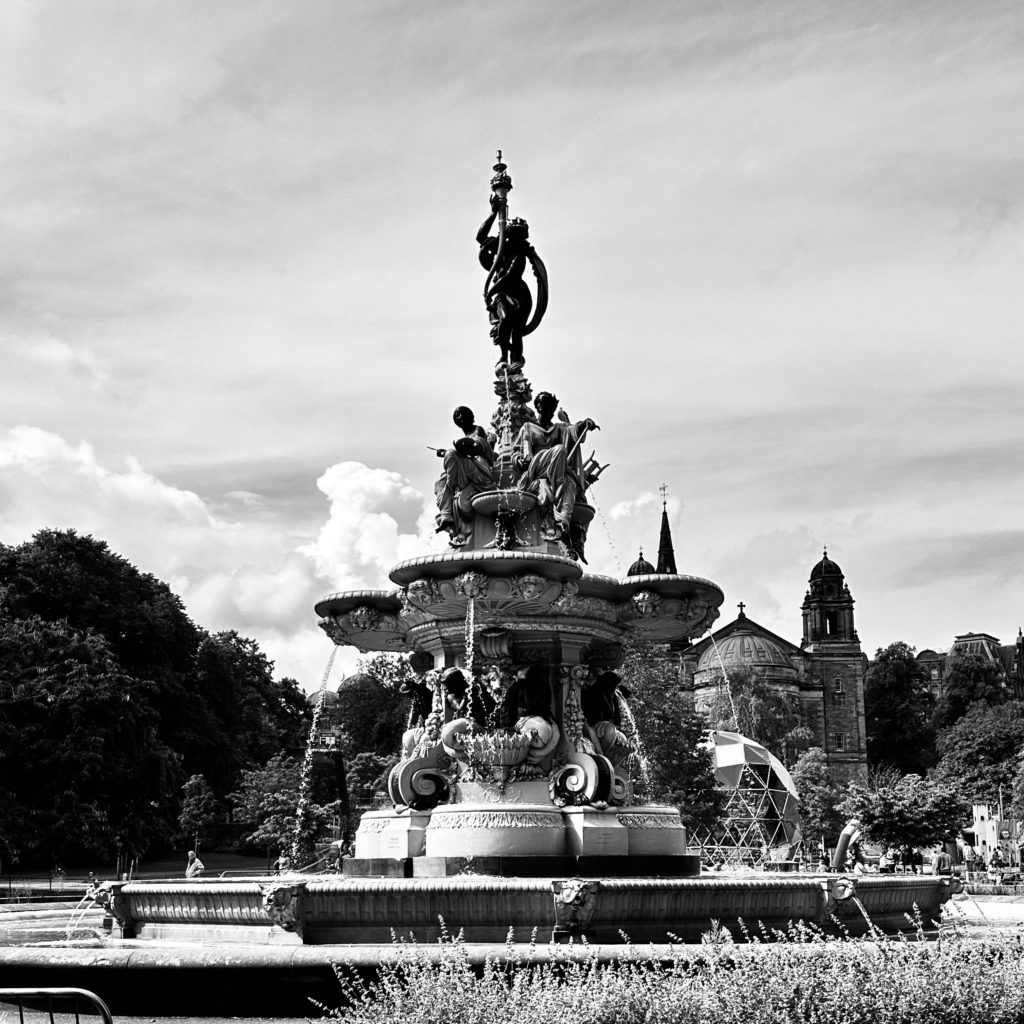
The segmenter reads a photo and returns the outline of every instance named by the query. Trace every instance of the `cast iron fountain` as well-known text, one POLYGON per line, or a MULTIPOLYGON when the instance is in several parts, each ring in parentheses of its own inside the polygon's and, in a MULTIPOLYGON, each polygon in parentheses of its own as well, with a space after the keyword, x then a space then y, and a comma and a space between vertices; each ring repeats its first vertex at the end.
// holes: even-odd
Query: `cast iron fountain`
POLYGON ((587 529, 595 514, 587 494, 605 467, 583 447, 600 428, 592 418, 571 419, 551 390, 536 394, 525 374, 524 339, 539 326, 547 306, 547 275, 523 221, 506 217, 511 180, 499 155, 491 182, 490 213, 478 233, 492 339, 501 354, 493 376, 497 404, 487 430, 461 405, 453 416, 461 434, 444 450, 436 489, 438 530, 447 533, 450 550, 402 561, 390 571, 391 587, 335 593, 315 605, 321 626, 337 645, 408 655, 417 676, 401 759, 388 780, 392 807, 363 815, 343 878, 296 875, 255 881, 200 880, 114 884, 104 896, 125 937, 317 944, 389 942, 393 932, 429 939, 442 933, 440 919, 471 942, 529 941, 531 934, 664 941, 668 934, 697 939, 712 919, 761 921, 778 927, 798 918, 828 926, 836 914, 854 931, 866 928, 861 906, 880 927, 899 927, 915 902, 926 916, 949 898, 949 884, 939 879, 853 879, 806 876, 700 878, 698 858, 689 855, 678 808, 637 804, 631 774, 633 739, 623 731, 618 675, 627 642, 681 643, 710 629, 724 595, 710 580, 683 574, 650 573, 619 579, 584 572, 587 529), (528 265, 534 272, 533 292, 523 279, 528 265))

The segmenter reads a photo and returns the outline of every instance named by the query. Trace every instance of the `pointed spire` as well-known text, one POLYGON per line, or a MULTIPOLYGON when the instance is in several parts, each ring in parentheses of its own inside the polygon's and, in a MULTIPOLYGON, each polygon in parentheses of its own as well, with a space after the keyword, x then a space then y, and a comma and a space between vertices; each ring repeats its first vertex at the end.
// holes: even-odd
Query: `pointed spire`
POLYGON ((657 569, 658 573, 677 574, 670 526, 667 511, 667 485, 663 483, 660 488, 663 500, 663 507, 657 569))

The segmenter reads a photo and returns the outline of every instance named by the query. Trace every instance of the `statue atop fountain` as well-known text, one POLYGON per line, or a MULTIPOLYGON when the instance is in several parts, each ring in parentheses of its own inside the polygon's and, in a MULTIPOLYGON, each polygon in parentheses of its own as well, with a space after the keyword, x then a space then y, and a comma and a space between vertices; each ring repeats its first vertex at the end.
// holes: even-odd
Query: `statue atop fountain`
POLYGON ((499 149, 491 183, 490 213, 477 232, 480 263, 488 272, 484 288, 484 298, 491 325, 491 340, 500 350, 499 367, 506 366, 513 371, 524 366, 523 339, 538 327, 547 308, 548 286, 545 266, 529 241, 529 225, 521 218, 508 219, 508 194, 513 187, 499 149), (523 277, 528 261, 536 277, 536 304, 523 277), (498 226, 497 236, 489 234, 496 219, 498 226))
POLYGON ((686 575, 652 573, 620 580, 583 572, 586 531, 595 514, 587 493, 607 467, 583 447, 600 429, 594 418, 571 419, 552 390, 534 391, 524 372, 523 338, 538 328, 547 306, 547 271, 529 242, 525 222, 506 217, 511 180, 499 155, 491 185, 491 213, 478 233, 491 337, 502 353, 493 375, 497 403, 487 431, 465 405, 452 416, 461 435, 436 454, 444 461, 435 488, 438 530, 449 534, 450 551, 405 560, 390 571, 396 589, 335 593, 317 604, 321 627, 338 643, 364 651, 408 652, 419 678, 399 763, 388 779, 393 808, 363 815, 351 868, 384 857, 455 861, 473 856, 478 870, 487 858, 531 858, 629 854, 633 872, 643 869, 644 857, 673 858, 677 874, 694 870, 677 808, 635 805, 632 778, 636 740, 623 729, 622 703, 629 695, 616 673, 628 639, 679 643, 704 632, 717 616, 724 594, 710 581, 686 575), (535 298, 523 278, 528 263, 536 276, 535 298))

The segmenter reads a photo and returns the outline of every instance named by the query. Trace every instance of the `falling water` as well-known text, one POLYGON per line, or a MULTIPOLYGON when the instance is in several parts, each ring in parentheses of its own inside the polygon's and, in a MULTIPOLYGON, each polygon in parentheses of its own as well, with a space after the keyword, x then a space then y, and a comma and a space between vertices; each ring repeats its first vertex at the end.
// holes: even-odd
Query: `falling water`
MULTIPOLYGON (((96 905, 88 891, 81 899, 77 906, 72 911, 66 929, 66 940, 70 941, 75 937, 75 933, 81 925, 87 912, 96 908, 96 905)), ((98 933, 93 929, 93 933, 98 933)))
POLYGON ((465 672, 470 682, 473 677, 474 648, 475 628, 475 598, 469 597, 467 607, 465 625, 465 672))
POLYGON ((619 700, 621 711, 634 740, 635 748, 630 757, 635 760, 641 785, 646 798, 651 798, 651 781, 649 760, 644 750, 642 742, 633 713, 626 699, 620 696, 619 700))
POLYGON ((301 771, 296 814, 296 822, 292 845, 292 863, 297 867, 302 845, 301 840, 308 803, 308 796, 313 753, 313 745, 317 732, 319 720, 324 704, 328 680, 338 648, 333 646, 323 675, 310 727, 301 771))
MULTIPOLYGON (((514 467, 512 463, 513 449, 510 385, 507 362, 501 367, 504 383, 504 398, 499 402, 500 420, 500 436, 498 444, 499 467, 504 466, 504 459, 508 459, 508 471, 507 486, 503 484, 504 470, 500 468, 496 476, 498 495, 498 514, 508 514, 511 510, 509 492, 515 489, 515 480, 514 467)), ((499 534, 501 528, 499 519, 499 534)))
POLYGON ((594 494, 594 486, 592 483, 588 491, 588 496, 590 503, 594 506, 603 528, 606 539, 612 554, 616 569, 619 575, 623 575, 624 569, 617 549, 614 543, 611 532, 605 517, 594 494))
POLYGON ((735 731, 739 731, 739 720, 733 697, 731 690, 731 686, 726 668, 716 641, 714 635, 709 628, 706 632, 710 636, 714 650, 720 666, 724 683, 725 692, 728 696, 732 719, 735 731))

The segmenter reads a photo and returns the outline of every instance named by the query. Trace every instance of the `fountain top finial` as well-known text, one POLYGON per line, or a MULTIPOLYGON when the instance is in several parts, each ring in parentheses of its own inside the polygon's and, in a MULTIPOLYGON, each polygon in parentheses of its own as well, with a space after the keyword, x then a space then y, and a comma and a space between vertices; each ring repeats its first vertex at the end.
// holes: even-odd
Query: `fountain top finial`
POLYGON ((507 166, 502 160, 502 151, 499 149, 496 154, 497 160, 493 166, 494 174, 490 183, 491 189, 499 198, 504 203, 507 198, 508 193, 513 187, 511 179, 507 172, 507 166))

